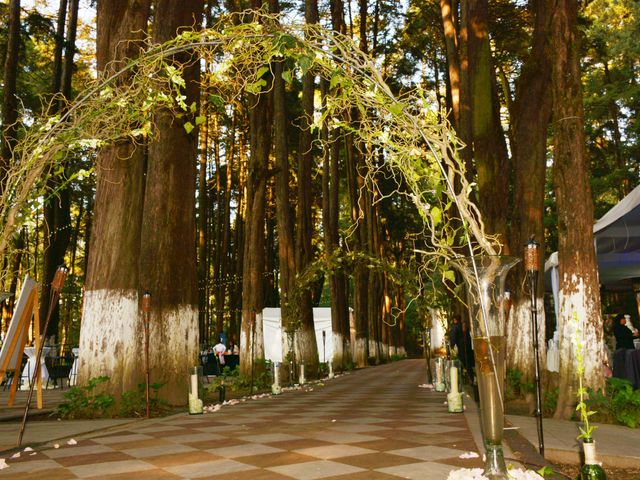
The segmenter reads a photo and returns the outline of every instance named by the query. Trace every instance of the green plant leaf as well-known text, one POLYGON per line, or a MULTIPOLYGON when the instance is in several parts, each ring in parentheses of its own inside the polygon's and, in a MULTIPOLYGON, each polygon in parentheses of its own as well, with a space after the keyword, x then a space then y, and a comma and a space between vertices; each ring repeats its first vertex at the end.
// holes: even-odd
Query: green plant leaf
POLYGON ((298 63, 300 67, 303 74, 306 74, 313 64, 313 60, 314 59, 309 56, 305 55, 301 55, 298 59, 298 63))
POLYGON ((455 272, 451 270, 446 270, 443 274, 443 278, 452 282, 455 282, 455 272))
POLYGON ((256 78, 261 78, 263 77, 265 73, 269 72, 269 67, 265 66, 260 66, 262 67, 258 68, 256 75, 256 78))
POLYGON ((190 122, 185 122, 183 126, 187 134, 190 134, 193 130, 196 127, 190 122))
POLYGON ((442 211, 437 207, 433 207, 430 209, 430 213, 433 220, 434 227, 438 225, 442 222, 442 211))
POLYGON ((552 475, 555 473, 553 469, 554 468, 552 468, 548 466, 545 466, 536 471, 540 476, 545 477, 548 475, 552 475))

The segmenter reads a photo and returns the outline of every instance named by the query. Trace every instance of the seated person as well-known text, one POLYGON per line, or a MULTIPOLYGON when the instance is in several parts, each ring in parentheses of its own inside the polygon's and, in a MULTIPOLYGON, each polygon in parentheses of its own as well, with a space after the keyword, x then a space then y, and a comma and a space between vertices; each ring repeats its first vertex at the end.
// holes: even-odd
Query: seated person
POLYGON ((637 332, 633 332, 626 326, 626 322, 624 314, 618 314, 614 320, 613 331, 616 341, 616 349, 634 349, 633 339, 638 336, 637 332))

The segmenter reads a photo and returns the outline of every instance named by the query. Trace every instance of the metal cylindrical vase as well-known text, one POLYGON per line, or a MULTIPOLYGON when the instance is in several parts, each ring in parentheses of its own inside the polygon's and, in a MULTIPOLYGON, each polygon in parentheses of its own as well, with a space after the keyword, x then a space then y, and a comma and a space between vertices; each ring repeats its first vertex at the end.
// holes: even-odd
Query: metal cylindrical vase
POLYGON ((454 260, 454 264, 461 273, 466 283, 477 381, 479 391, 481 420, 486 456, 484 475, 491 479, 509 479, 504 459, 502 446, 504 423, 504 392, 506 344, 505 335, 505 324, 508 313, 508 301, 505 294, 505 281, 509 270, 521 260, 505 256, 474 256, 454 260))

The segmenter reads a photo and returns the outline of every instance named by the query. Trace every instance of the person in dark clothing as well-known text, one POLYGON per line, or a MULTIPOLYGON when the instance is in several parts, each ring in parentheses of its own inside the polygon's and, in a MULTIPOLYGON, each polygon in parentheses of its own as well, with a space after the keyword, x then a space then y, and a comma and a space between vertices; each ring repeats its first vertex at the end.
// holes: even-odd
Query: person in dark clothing
POLYGON ((455 315, 453 318, 453 324, 451 328, 450 339, 450 343, 451 347, 457 347, 458 357, 466 371, 469 383, 473 383, 473 371, 474 359, 469 324, 468 322, 462 322, 460 315, 455 315))
POLYGON ((616 340, 616 350, 621 349, 634 349, 634 345, 633 340, 637 333, 633 333, 626 325, 626 321, 623 314, 620 314, 615 317, 613 328, 613 332, 616 340))

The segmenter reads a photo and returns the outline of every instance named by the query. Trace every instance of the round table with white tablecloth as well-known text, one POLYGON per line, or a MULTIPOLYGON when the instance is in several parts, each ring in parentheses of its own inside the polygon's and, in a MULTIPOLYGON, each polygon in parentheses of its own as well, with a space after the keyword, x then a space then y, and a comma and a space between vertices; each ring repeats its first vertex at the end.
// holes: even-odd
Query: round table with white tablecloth
MULTIPOLYGON (((35 375, 36 355, 37 352, 35 347, 25 347, 24 352, 27 356, 28 360, 22 372, 21 379, 27 382, 20 388, 28 388, 35 375)), ((49 354, 51 347, 43 347, 41 354, 41 360, 40 364, 42 381, 43 385, 47 383, 49 376, 48 371, 46 367, 44 357, 49 354)))

